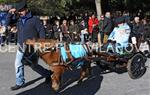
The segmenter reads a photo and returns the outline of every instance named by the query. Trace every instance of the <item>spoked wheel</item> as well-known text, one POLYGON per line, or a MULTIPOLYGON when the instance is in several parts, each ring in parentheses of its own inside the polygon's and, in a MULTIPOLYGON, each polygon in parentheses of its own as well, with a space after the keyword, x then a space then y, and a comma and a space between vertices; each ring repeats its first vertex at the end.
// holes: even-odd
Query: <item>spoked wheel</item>
POLYGON ((143 53, 145 57, 150 58, 150 52, 148 51, 144 51, 143 53))
POLYGON ((139 53, 135 55, 128 61, 127 66, 127 68, 129 76, 133 79, 137 79, 141 77, 145 74, 146 70, 145 61, 146 63, 145 57, 141 54, 139 53))

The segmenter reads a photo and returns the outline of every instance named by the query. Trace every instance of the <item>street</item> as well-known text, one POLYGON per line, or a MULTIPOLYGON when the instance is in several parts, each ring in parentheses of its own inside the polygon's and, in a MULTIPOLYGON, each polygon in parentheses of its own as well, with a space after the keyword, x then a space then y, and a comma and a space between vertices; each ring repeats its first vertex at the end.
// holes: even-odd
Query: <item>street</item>
MULTIPOLYGON (((64 73, 62 82, 63 82, 61 90, 59 91, 60 95, 150 95, 150 70, 148 67, 146 74, 142 77, 139 79, 134 80, 129 77, 128 74, 129 73, 118 74, 116 73, 100 74, 100 70, 99 67, 93 66, 92 69, 93 70, 92 75, 89 79, 85 80, 83 83, 79 84, 78 85, 76 80, 77 80, 79 76, 79 70, 72 71, 68 71, 64 73)), ((0 53, 0 95, 54 95, 50 85, 44 83, 44 81, 45 79, 41 77, 37 73, 33 71, 27 66, 25 66, 25 77, 27 85, 26 87, 20 89, 15 91, 11 91, 10 88, 11 86, 15 85, 15 70, 14 65, 15 57, 15 53, 11 53, 5 52, 7 53, 0 53)), ((38 63, 44 66, 45 68, 49 68, 48 67, 41 59, 38 63)), ((149 66, 150 60, 149 58, 146 64, 148 66, 149 66)))

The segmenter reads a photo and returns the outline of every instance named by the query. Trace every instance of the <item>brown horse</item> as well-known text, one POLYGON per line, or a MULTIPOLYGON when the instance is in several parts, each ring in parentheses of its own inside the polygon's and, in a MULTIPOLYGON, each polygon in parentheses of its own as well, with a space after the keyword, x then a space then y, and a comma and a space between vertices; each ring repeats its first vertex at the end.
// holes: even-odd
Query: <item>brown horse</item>
POLYGON ((83 62, 88 62, 85 65, 81 66, 80 79, 79 78, 78 82, 82 82, 82 80, 87 76, 85 75, 89 75, 90 71, 90 62, 86 56, 82 58, 75 59, 73 58, 69 49, 69 48, 66 47, 68 46, 63 46, 65 47, 68 58, 67 60, 69 61, 65 62, 64 62, 61 57, 61 54, 59 48, 57 48, 57 45, 59 42, 55 40, 50 40, 41 39, 37 40, 27 40, 26 43, 28 45, 34 46, 35 49, 35 45, 39 44, 38 45, 38 50, 37 50, 40 57, 45 63, 49 65, 49 68, 53 73, 51 77, 52 84, 52 88, 56 91, 58 91, 60 87, 61 83, 61 80, 60 82, 63 73, 67 70, 72 70, 69 64, 75 62, 79 62, 81 60, 86 60, 83 62), (47 47, 45 50, 44 47, 47 46, 47 47), (44 51, 47 50, 49 51, 44 51), (40 49, 42 50, 39 50, 40 49))

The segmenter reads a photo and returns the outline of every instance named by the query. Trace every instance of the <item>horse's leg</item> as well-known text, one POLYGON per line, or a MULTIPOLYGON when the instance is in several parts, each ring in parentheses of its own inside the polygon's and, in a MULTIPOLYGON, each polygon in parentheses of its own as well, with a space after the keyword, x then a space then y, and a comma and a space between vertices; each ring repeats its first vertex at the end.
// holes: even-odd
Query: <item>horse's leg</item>
POLYGON ((52 88, 54 91, 58 91, 60 87, 60 79, 61 75, 59 74, 54 73, 51 78, 52 78, 52 88))
POLYGON ((87 63, 86 73, 87 77, 91 75, 91 64, 92 63, 88 62, 87 63))
POLYGON ((86 61, 85 62, 87 63, 83 63, 86 65, 83 65, 81 69, 80 78, 78 82, 79 83, 81 83, 84 78, 89 76, 91 73, 91 66, 90 62, 86 61))
POLYGON ((86 74, 86 70, 83 68, 81 68, 80 77, 78 81, 78 83, 81 83, 84 78, 85 78, 86 74))
POLYGON ((52 88, 56 91, 58 91, 60 87, 61 83, 61 79, 62 75, 64 72, 66 68, 67 67, 63 66, 59 65, 60 66, 55 66, 51 67, 52 71, 54 72, 51 78, 52 78, 52 88))

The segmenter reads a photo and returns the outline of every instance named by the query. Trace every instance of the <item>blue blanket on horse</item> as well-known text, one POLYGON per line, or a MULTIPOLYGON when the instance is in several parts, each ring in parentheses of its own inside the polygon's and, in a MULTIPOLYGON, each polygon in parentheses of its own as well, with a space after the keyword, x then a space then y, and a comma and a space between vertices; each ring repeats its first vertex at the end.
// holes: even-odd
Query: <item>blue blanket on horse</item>
MULTIPOLYGON (((72 56, 74 57, 72 58, 78 59, 76 58, 81 58, 87 55, 87 53, 85 49, 82 44, 69 44, 69 48, 72 56)), ((60 49, 61 49, 61 55, 63 59, 64 62, 66 62, 68 58, 66 51, 66 50, 63 45, 60 49)), ((77 67, 83 65, 84 63, 84 61, 80 61, 82 62, 78 62, 76 63, 77 67)))
POLYGON ((74 58, 78 58, 83 57, 87 55, 87 53, 83 46, 84 45, 78 44, 80 45, 70 44, 69 46, 71 53, 74 58))

